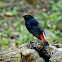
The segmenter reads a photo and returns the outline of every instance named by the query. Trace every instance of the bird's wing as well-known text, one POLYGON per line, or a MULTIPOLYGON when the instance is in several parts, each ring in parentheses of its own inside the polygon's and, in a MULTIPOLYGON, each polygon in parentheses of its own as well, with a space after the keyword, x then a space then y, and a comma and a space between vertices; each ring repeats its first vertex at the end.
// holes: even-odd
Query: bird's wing
POLYGON ((46 40, 46 35, 43 29, 40 24, 38 24, 38 28, 42 31, 44 37, 46 40))
POLYGON ((41 33, 40 29, 36 26, 33 26, 35 27, 31 27, 33 28, 28 31, 32 34, 34 35, 32 36, 38 37, 36 38, 40 39, 40 35, 41 33))
POLYGON ((40 24, 38 24, 38 28, 41 30, 44 35, 46 35, 43 29, 40 24))
POLYGON ((37 26, 39 24, 36 19, 35 20, 34 18, 30 20, 29 23, 34 26, 37 26))

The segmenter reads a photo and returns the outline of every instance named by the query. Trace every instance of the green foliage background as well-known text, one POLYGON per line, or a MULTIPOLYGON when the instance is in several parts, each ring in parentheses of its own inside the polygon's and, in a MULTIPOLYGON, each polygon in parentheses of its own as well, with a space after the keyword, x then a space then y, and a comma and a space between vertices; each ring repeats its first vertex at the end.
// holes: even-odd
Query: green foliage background
MULTIPOLYGON (((8 5, 4 2, 0 2, 0 12, 1 10, 0 14, 0 50, 5 48, 9 48, 12 47, 10 48, 19 47, 19 45, 26 43, 28 41, 38 40, 36 39, 38 38, 33 37, 32 34, 31 35, 25 27, 24 23, 24 19, 22 18, 21 18, 24 14, 25 13, 29 13, 30 14, 34 15, 34 16, 38 21, 43 28, 45 29, 45 28, 49 30, 50 34, 52 34, 52 31, 54 33, 56 37, 55 38, 49 37, 48 42, 51 43, 58 43, 62 44, 62 0, 60 0, 56 2, 55 0, 51 0, 49 3, 49 4, 46 5, 46 9, 45 7, 41 7, 43 6, 36 3, 37 4, 29 4, 26 2, 25 4, 29 6, 33 5, 31 6, 35 7, 34 10, 35 10, 33 14, 32 12, 30 13, 29 12, 28 8, 27 7, 25 11, 25 8, 23 12, 23 10, 19 10, 19 7, 15 6, 13 6, 13 9, 8 8, 10 9, 5 8, 6 5, 8 5), (22 13, 21 16, 17 16, 17 15, 19 12, 20 11, 22 13), (10 19, 10 18, 14 17, 14 20, 10 19), (11 15, 9 16, 11 17, 7 17, 8 15, 7 14, 11 15), (7 16, 2 16, 4 15, 6 15, 7 16), (1 16, 2 13, 3 15, 1 16)), ((24 6, 26 5, 22 4, 23 7, 26 7, 24 6)))

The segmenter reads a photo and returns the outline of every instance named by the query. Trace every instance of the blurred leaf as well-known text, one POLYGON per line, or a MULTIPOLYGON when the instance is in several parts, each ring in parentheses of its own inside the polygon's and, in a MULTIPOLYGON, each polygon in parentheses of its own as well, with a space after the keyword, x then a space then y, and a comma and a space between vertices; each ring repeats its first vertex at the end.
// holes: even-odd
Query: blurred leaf
POLYGON ((42 17, 44 18, 48 18, 48 15, 46 13, 42 13, 42 17))
POLYGON ((6 3, 0 1, 0 8, 1 8, 6 6, 6 3))
POLYGON ((18 26, 22 23, 20 21, 16 21, 14 24, 14 27, 18 26))
POLYGON ((14 7, 13 10, 13 14, 16 15, 17 13, 18 8, 14 7))

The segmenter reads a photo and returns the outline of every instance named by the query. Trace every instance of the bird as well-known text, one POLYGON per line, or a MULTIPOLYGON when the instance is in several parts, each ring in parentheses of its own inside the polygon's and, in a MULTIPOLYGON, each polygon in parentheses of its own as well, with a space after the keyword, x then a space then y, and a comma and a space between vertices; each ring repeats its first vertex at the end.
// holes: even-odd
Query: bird
POLYGON ((24 15, 23 17, 25 21, 25 25, 28 31, 34 36, 43 41, 44 45, 46 46, 50 45, 49 44, 45 38, 44 35, 46 35, 43 28, 42 27, 38 22, 32 15, 28 14, 24 15))

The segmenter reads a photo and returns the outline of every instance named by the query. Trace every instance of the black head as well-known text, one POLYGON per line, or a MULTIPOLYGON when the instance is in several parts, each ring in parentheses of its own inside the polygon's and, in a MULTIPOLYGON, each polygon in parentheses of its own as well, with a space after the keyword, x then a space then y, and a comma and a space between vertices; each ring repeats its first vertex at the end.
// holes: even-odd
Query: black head
POLYGON ((32 19, 34 17, 30 15, 25 15, 22 17, 26 20, 24 21, 32 19))

